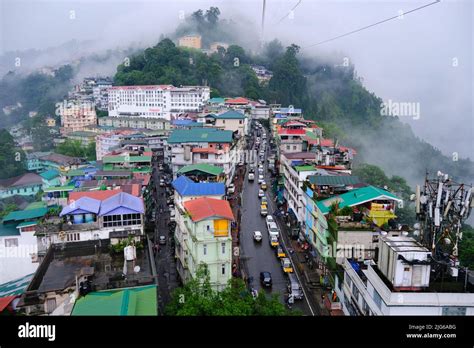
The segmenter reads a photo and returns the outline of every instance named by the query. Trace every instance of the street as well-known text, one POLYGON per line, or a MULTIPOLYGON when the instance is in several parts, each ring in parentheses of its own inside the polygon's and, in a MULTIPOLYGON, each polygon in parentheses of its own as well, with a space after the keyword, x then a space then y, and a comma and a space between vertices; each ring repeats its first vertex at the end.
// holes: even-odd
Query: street
MULTIPOLYGON (((258 173, 256 168, 256 179, 250 182, 245 178, 242 195, 242 218, 240 234, 240 251, 241 259, 245 264, 244 268, 248 274, 247 276, 252 278, 251 287, 258 290, 261 288, 259 276, 261 271, 266 271, 271 272, 273 285, 270 291, 266 289, 269 293, 278 295, 281 302, 284 303, 287 297, 287 277, 282 269, 280 261, 275 254, 275 250, 270 245, 265 219, 260 213, 260 199, 258 196, 259 187, 258 180, 258 173), (263 237, 262 241, 258 243, 253 240, 253 231, 260 231, 263 237)), ((269 187, 265 192, 269 202, 268 209, 268 215, 272 215, 275 210, 275 205, 269 193, 271 189, 271 179, 267 167, 266 161, 264 161, 264 174, 266 183, 269 187)), ((304 300, 297 300, 292 307, 300 310, 306 315, 314 315, 313 311, 308 304, 305 296, 304 300)), ((255 150, 255 144, 250 144, 249 147, 255 150)))
POLYGON ((170 302, 172 292, 178 285, 176 265, 175 263, 174 252, 171 246, 173 235, 170 231, 168 225, 170 216, 167 202, 166 187, 159 186, 160 180, 163 176, 163 172, 158 170, 157 162, 154 163, 155 168, 153 172, 153 181, 155 185, 156 192, 155 196, 156 202, 156 213, 155 217, 154 242, 158 243, 159 235, 166 236, 166 245, 160 245, 158 250, 155 254, 155 259, 158 278, 158 311, 159 315, 163 315, 166 304, 170 302))

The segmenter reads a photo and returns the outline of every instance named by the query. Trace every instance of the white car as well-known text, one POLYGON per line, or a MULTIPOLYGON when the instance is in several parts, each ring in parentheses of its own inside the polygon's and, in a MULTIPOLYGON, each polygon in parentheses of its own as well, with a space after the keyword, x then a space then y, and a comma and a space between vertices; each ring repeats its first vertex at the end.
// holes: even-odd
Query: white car
POLYGON ((263 181, 264 183, 264 176, 261 174, 260 174, 258 179, 258 183, 261 184, 263 181))
POLYGON ((235 191, 235 186, 232 182, 228 187, 227 189, 227 193, 229 194, 233 194, 235 191))
POLYGON ((261 242, 262 238, 262 233, 259 231, 254 231, 253 235, 253 239, 257 242, 261 242))
POLYGON ((263 190, 259 190, 258 197, 259 195, 259 199, 260 198, 265 196, 265 194, 263 190))
POLYGON ((275 223, 273 216, 269 215, 266 217, 266 220, 267 226, 272 223, 275 223))
POLYGON ((175 214, 175 210, 171 210, 173 211, 170 211, 170 221, 176 221, 175 214))

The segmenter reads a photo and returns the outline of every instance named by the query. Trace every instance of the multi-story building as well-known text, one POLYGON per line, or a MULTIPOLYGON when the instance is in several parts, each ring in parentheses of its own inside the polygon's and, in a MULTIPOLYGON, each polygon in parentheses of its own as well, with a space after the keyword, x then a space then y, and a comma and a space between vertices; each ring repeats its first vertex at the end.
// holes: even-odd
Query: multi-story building
POLYGON ((60 112, 61 114, 61 127, 60 131, 62 135, 72 132, 77 131, 81 131, 85 130, 85 126, 97 124, 97 116, 94 108, 93 108, 88 104, 75 104, 71 106, 66 108, 62 108, 60 112))
POLYGON ((210 44, 209 52, 212 54, 212 53, 216 53, 218 52, 218 48, 221 47, 226 50, 229 46, 229 44, 222 42, 214 42, 210 44))
POLYGON ((214 127, 225 130, 229 130, 242 136, 247 133, 248 125, 248 119, 243 112, 233 111, 235 110, 230 110, 220 114, 209 114, 205 116, 206 125, 211 125, 214 127))
POLYGON ((101 117, 98 121, 99 126, 105 127, 122 128, 144 129, 157 130, 169 131, 171 129, 171 125, 169 121, 163 118, 134 117, 101 117))
POLYGON ((412 238, 404 235, 395 237, 381 237, 379 241, 379 253, 377 261, 360 262, 346 259, 343 264, 344 278, 339 279, 334 289, 342 305, 342 309, 345 314, 355 316, 362 315, 366 316, 379 315, 399 315, 403 316, 410 315, 423 316, 474 315, 474 294, 466 291, 464 279, 459 279, 447 276, 439 281, 430 280, 431 268, 431 252, 412 238))
POLYGON ((178 40, 178 46, 183 47, 198 49, 202 49, 202 39, 200 35, 185 35, 187 36, 180 37, 178 40))
POLYGON ((28 196, 34 196, 42 189, 43 183, 42 177, 37 174, 33 173, 27 173, 22 175, 6 179, 0 179, 0 197, 1 199, 10 197, 15 195, 28 196))
POLYGON ((199 112, 207 102, 210 97, 210 88, 206 86, 191 86, 175 87, 171 85, 152 85, 148 86, 117 86, 108 89, 109 105, 108 103, 109 116, 115 117, 120 116, 126 116, 156 118, 163 118, 170 120, 175 117, 186 112, 199 112))
POLYGON ((203 128, 181 129, 173 130, 167 142, 166 156, 169 158, 174 176, 183 167, 187 165, 203 163, 212 164, 223 168, 228 184, 233 177, 241 143, 233 139, 233 132, 228 130, 220 130, 209 127, 203 128))
POLYGON ((228 201, 205 197, 185 201, 181 204, 176 204, 177 214, 176 242, 177 270, 184 283, 195 277, 201 265, 205 266, 209 275, 211 286, 218 291, 224 289, 232 276, 232 248, 231 223, 234 219, 233 214, 228 201))
POLYGON ((144 217, 145 211, 143 198, 119 191, 111 190, 104 190, 101 195, 95 194, 94 198, 88 197, 88 192, 84 192, 79 199, 72 201, 61 210, 60 217, 53 217, 38 225, 36 230, 38 238, 39 252, 45 252, 51 244, 102 239, 110 239, 112 245, 131 236, 139 242, 144 235, 144 217))

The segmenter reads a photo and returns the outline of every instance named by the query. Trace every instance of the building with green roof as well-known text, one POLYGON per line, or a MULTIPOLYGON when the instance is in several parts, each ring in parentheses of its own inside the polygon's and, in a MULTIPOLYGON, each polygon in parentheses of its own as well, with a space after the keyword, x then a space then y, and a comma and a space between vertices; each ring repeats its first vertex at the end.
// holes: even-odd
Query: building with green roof
POLYGON ((48 187, 54 186, 58 186, 61 184, 59 171, 55 169, 51 169, 46 171, 39 174, 41 177, 43 181, 43 188, 48 187))
POLYGON ((178 129, 172 131, 168 140, 168 144, 193 143, 233 143, 233 132, 225 130, 220 130, 213 128, 207 128, 178 129))
POLYGON ((157 285, 148 285, 148 286, 92 292, 78 299, 75 304, 71 314, 73 316, 157 316, 157 285))
POLYGON ((200 176, 204 175, 216 177, 221 175, 224 171, 222 167, 219 167, 214 165, 203 163, 199 164, 197 164, 189 165, 185 166, 179 170, 177 174, 179 175, 196 176, 200 176))

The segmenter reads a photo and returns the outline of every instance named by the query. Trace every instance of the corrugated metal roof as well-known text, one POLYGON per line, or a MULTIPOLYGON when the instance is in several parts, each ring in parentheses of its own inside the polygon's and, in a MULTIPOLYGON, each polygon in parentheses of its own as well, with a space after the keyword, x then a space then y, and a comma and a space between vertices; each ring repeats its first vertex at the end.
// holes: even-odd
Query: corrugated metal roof
POLYGON ((29 284, 34 274, 30 274, 25 276, 2 284, 0 284, 0 297, 4 297, 9 296, 22 294, 29 284))
POLYGON ((43 217, 48 212, 48 208, 42 207, 40 208, 24 210, 14 211, 8 214, 3 220, 3 222, 14 221, 19 221, 43 217))
POLYGON ((343 194, 334 196, 330 198, 317 202, 317 205, 324 215, 329 212, 330 208, 333 203, 338 203, 339 208, 343 208, 347 206, 351 207, 354 206, 378 199, 385 199, 389 200, 402 201, 401 199, 397 197, 393 194, 385 190, 372 186, 368 186, 361 188, 352 190, 343 194))
POLYGON ((213 175, 217 176, 221 174, 224 170, 223 168, 213 165, 204 163, 200 164, 198 164, 185 166, 178 171, 178 174, 183 174, 188 173, 194 171, 199 171, 213 175))
POLYGON ((140 213, 144 213, 144 208, 143 199, 124 192, 118 194, 108 198, 103 201, 102 202, 99 215, 101 216, 108 215, 120 208, 124 208, 133 212, 140 213))
POLYGON ((309 182, 312 184, 320 186, 324 185, 325 186, 349 185, 353 185, 361 182, 359 178, 356 176, 342 175, 338 176, 314 175, 308 177, 309 182))
POLYGON ((91 213, 96 214, 100 211, 101 202, 100 200, 87 197, 82 197, 72 202, 64 208, 59 215, 62 216, 77 213, 75 214, 91 213))
POLYGON ((190 179, 183 175, 173 181, 172 184, 175 190, 182 196, 200 196, 221 195, 225 195, 225 185, 222 183, 196 183, 190 179))
POLYGON ((76 316, 87 315, 85 316, 95 315, 122 316, 145 315, 157 315, 157 296, 156 285, 150 285, 139 287, 115 290, 109 290, 97 292, 92 292, 77 300, 75 304, 71 315, 76 316))
POLYGON ((168 139, 168 143, 182 143, 199 142, 222 143, 232 143, 233 136, 233 132, 229 130, 218 130, 214 128, 194 128, 190 129, 177 129, 172 131, 168 139))
POLYGON ((229 110, 229 111, 223 113, 215 116, 215 118, 220 119, 245 119, 246 117, 245 115, 239 112, 233 110, 229 110))
POLYGON ((39 174, 43 179, 47 180, 51 180, 59 176, 59 172, 57 170, 51 169, 39 174))
POLYGON ((196 222, 203 220, 207 218, 214 217, 222 218, 230 220, 234 220, 234 218, 230 205, 228 201, 224 200, 209 198, 200 198, 191 200, 184 203, 184 207, 190 215, 192 220, 196 222))

